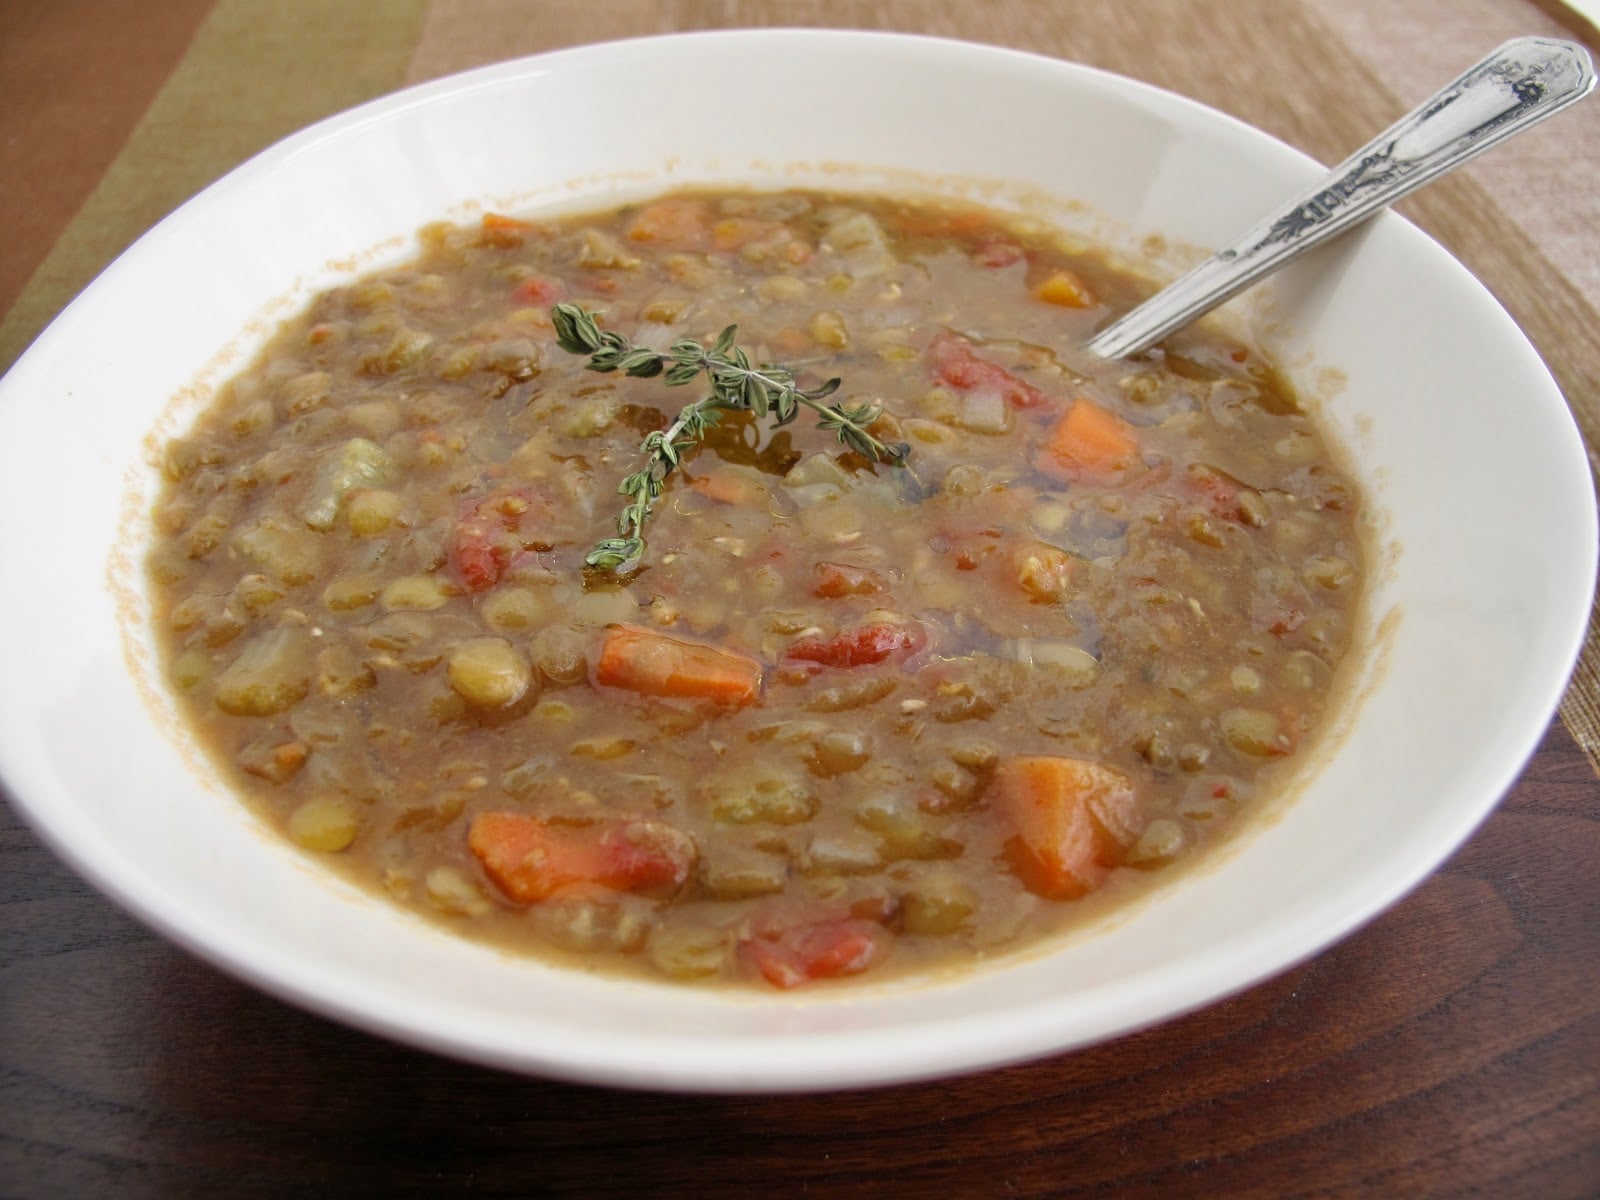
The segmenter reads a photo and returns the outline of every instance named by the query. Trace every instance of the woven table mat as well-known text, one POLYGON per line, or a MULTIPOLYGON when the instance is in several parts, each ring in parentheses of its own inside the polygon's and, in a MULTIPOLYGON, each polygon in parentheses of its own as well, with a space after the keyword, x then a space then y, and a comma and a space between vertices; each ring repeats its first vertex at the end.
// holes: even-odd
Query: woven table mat
MULTIPOLYGON (((164 0, 163 5, 112 5, 60 0, 52 26, 48 0, 0 7, 0 220, 14 237, 0 261, 0 371, 9 366, 44 325, 111 259, 160 218, 228 169, 303 125, 395 88, 491 61, 593 41, 678 30, 785 25, 865 28, 924 33, 1011 46, 1105 68, 1193 97, 1267 131, 1325 162, 1336 161, 1499 42, 1524 34, 1576 37, 1597 48, 1594 26, 1553 0, 992 0, 968 4, 894 0, 391 0, 345 6, 310 0, 164 0), (103 60, 84 62, 79 39, 52 38, 62 8, 92 9, 107 51, 103 60), (79 135, 67 141, 51 132, 71 126, 79 135)), ((1410 198, 1400 209, 1466 263, 1521 324, 1562 386, 1596 466, 1600 455, 1600 102, 1594 99, 1410 198)), ((1592 612, 1585 650, 1560 711, 1570 731, 1600 771, 1600 622, 1592 612)))

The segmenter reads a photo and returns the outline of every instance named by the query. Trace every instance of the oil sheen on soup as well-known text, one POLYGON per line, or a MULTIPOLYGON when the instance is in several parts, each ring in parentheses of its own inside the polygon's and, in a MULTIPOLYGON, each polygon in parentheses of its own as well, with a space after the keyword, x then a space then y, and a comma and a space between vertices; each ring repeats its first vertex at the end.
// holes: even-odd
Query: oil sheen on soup
POLYGON ((588 216, 430 226, 413 260, 318 295, 165 451, 149 566, 167 672, 196 735, 255 806, 300 847, 461 933, 560 960, 669 978, 781 988, 942 968, 1014 951, 1120 900, 1248 820, 1315 733, 1349 637, 1362 574, 1359 498, 1309 417, 1260 354, 1213 332, 1193 329, 1134 359, 1104 363, 1082 349, 1090 334, 1149 287, 1041 224, 972 207, 796 191, 683 193, 588 216), (870 432, 910 448, 903 465, 870 462, 802 412, 791 424, 728 411, 665 479, 638 562, 615 572, 585 566, 592 545, 614 534, 643 442, 707 389, 596 371, 557 345, 551 306, 576 303, 632 346, 663 353, 687 337, 709 347, 727 324, 752 362, 786 364, 803 388, 842 378, 834 403, 881 406, 870 432))

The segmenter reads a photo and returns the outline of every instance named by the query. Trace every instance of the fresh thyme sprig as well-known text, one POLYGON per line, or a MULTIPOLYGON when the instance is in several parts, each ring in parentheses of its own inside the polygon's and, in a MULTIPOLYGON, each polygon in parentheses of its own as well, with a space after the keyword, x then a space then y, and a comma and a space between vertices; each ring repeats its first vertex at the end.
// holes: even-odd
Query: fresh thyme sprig
POLYGON ((699 444, 725 411, 750 411, 760 420, 772 415, 774 428, 789 424, 803 406, 817 412, 819 428, 835 434, 841 444, 874 462, 902 465, 910 448, 903 443, 885 443, 867 430, 882 412, 879 404, 867 403, 852 407, 823 403, 842 383, 836 377, 811 390, 799 388, 790 369, 776 365, 753 365, 744 350, 736 346, 737 325, 726 326, 709 349, 694 339, 679 340, 665 353, 632 344, 625 336, 599 327, 594 315, 580 306, 563 302, 550 310, 559 346, 570 353, 589 357, 586 369, 603 373, 618 371, 637 378, 662 377, 666 386, 686 386, 703 373, 709 378, 710 394, 682 408, 668 428, 648 434, 640 446, 646 464, 620 482, 617 492, 630 499, 617 518, 618 536, 599 541, 585 558, 586 565, 600 570, 624 571, 636 566, 644 552, 643 528, 665 487, 667 477, 699 444))

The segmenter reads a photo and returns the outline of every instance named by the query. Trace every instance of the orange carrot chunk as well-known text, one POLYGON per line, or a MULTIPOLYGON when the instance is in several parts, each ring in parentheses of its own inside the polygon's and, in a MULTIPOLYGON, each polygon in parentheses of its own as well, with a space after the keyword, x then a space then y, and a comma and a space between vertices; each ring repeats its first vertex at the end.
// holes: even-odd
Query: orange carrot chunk
POLYGON ((761 663, 749 656, 698 643, 685 641, 636 626, 614 625, 607 629, 595 675, 598 682, 648 695, 705 698, 736 706, 752 703, 760 697, 763 673, 761 663))
POLYGON ((777 222, 750 218, 731 217, 716 222, 712 229, 713 246, 717 251, 726 252, 736 251, 753 242, 771 235, 783 227, 777 222))
POLYGON ((1040 300, 1063 307, 1088 308, 1095 304, 1095 298, 1081 277, 1066 268, 1053 273, 1037 286, 1034 293, 1040 300))
POLYGON ((1053 900, 1077 899, 1100 886, 1113 867, 1120 864, 1139 831, 1140 822, 1133 782, 1120 772, 1097 762, 1057 756, 1024 756, 1006 760, 997 769, 991 786, 992 805, 1016 833, 1008 847, 1014 869, 1028 889, 1053 900))
POLYGON ((628 223, 625 233, 630 240, 684 248, 704 248, 709 240, 711 231, 710 208, 704 200, 691 197, 668 197, 643 206, 628 223))
POLYGON ((814 565, 814 594, 820 597, 834 599, 879 594, 886 590, 887 585, 883 577, 869 568, 829 562, 819 562, 814 565))
POLYGON ((523 244, 525 236, 534 231, 535 227, 532 223, 499 213, 489 212, 482 216, 480 244, 491 245, 502 248, 516 248, 523 244))
POLYGON ((868 921, 855 919, 821 921, 789 928, 770 936, 748 938, 740 944, 740 952, 768 982, 780 988, 789 989, 816 979, 835 978, 861 973, 881 958, 885 948, 885 936, 881 928, 868 921))
POLYGON ((753 506, 765 503, 770 493, 765 486, 739 469, 723 467, 686 479, 691 488, 715 501, 724 504, 753 506))
POLYGON ((1036 467, 1043 473, 1062 480, 1113 476, 1127 469, 1137 461, 1139 448, 1135 431, 1108 410, 1086 398, 1078 398, 1055 426, 1036 460, 1036 467))
POLYGON ((530 905, 575 888, 598 887, 631 892, 671 890, 686 882, 695 856, 693 841, 683 832, 656 820, 617 820, 601 826, 561 827, 519 812, 487 812, 476 815, 469 829, 468 845, 493 883, 511 900, 530 905))
POLYGON ((947 332, 939 332, 930 343, 929 354, 935 376, 941 382, 961 391, 983 390, 997 392, 1016 408, 1023 409, 1038 407, 1046 403, 1046 397, 1040 390, 1001 366, 974 353, 965 340, 947 332))
POLYGON ((486 212, 482 218, 482 225, 485 230, 496 231, 510 231, 523 232, 533 228, 529 222, 497 212, 486 212))
POLYGON ((980 211, 947 212, 930 209, 907 209, 896 213, 890 219, 901 235, 909 237, 936 237, 943 238, 971 236, 993 229, 993 219, 980 211))

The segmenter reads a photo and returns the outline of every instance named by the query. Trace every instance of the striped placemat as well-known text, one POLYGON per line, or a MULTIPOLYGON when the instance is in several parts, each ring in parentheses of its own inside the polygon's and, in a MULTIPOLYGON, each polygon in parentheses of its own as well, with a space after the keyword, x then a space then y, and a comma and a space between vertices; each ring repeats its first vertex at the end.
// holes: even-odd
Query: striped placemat
MULTIPOLYGON (((85 0, 63 16, 45 5, 0 6, 0 223, 12 234, 0 264, 0 370, 118 252, 183 200, 250 155, 305 124, 387 91, 485 62, 616 37, 719 27, 830 26, 918 32, 1011 46, 1107 68, 1196 98, 1272 133, 1323 161, 1334 162, 1494 45, 1523 34, 1578 37, 1597 49, 1595 27, 1555 0, 1230 0, 988 0, 980 4, 943 4, 928 0, 422 0, 333 5, 316 0, 165 0, 160 6, 85 0)), ((1402 209, 1476 273, 1523 326, 1564 389, 1589 448, 1592 465, 1600 462, 1600 101, 1595 99, 1406 201, 1402 209)), ((1600 771, 1600 623, 1592 615, 1586 649, 1561 710, 1568 727, 1600 771)))

